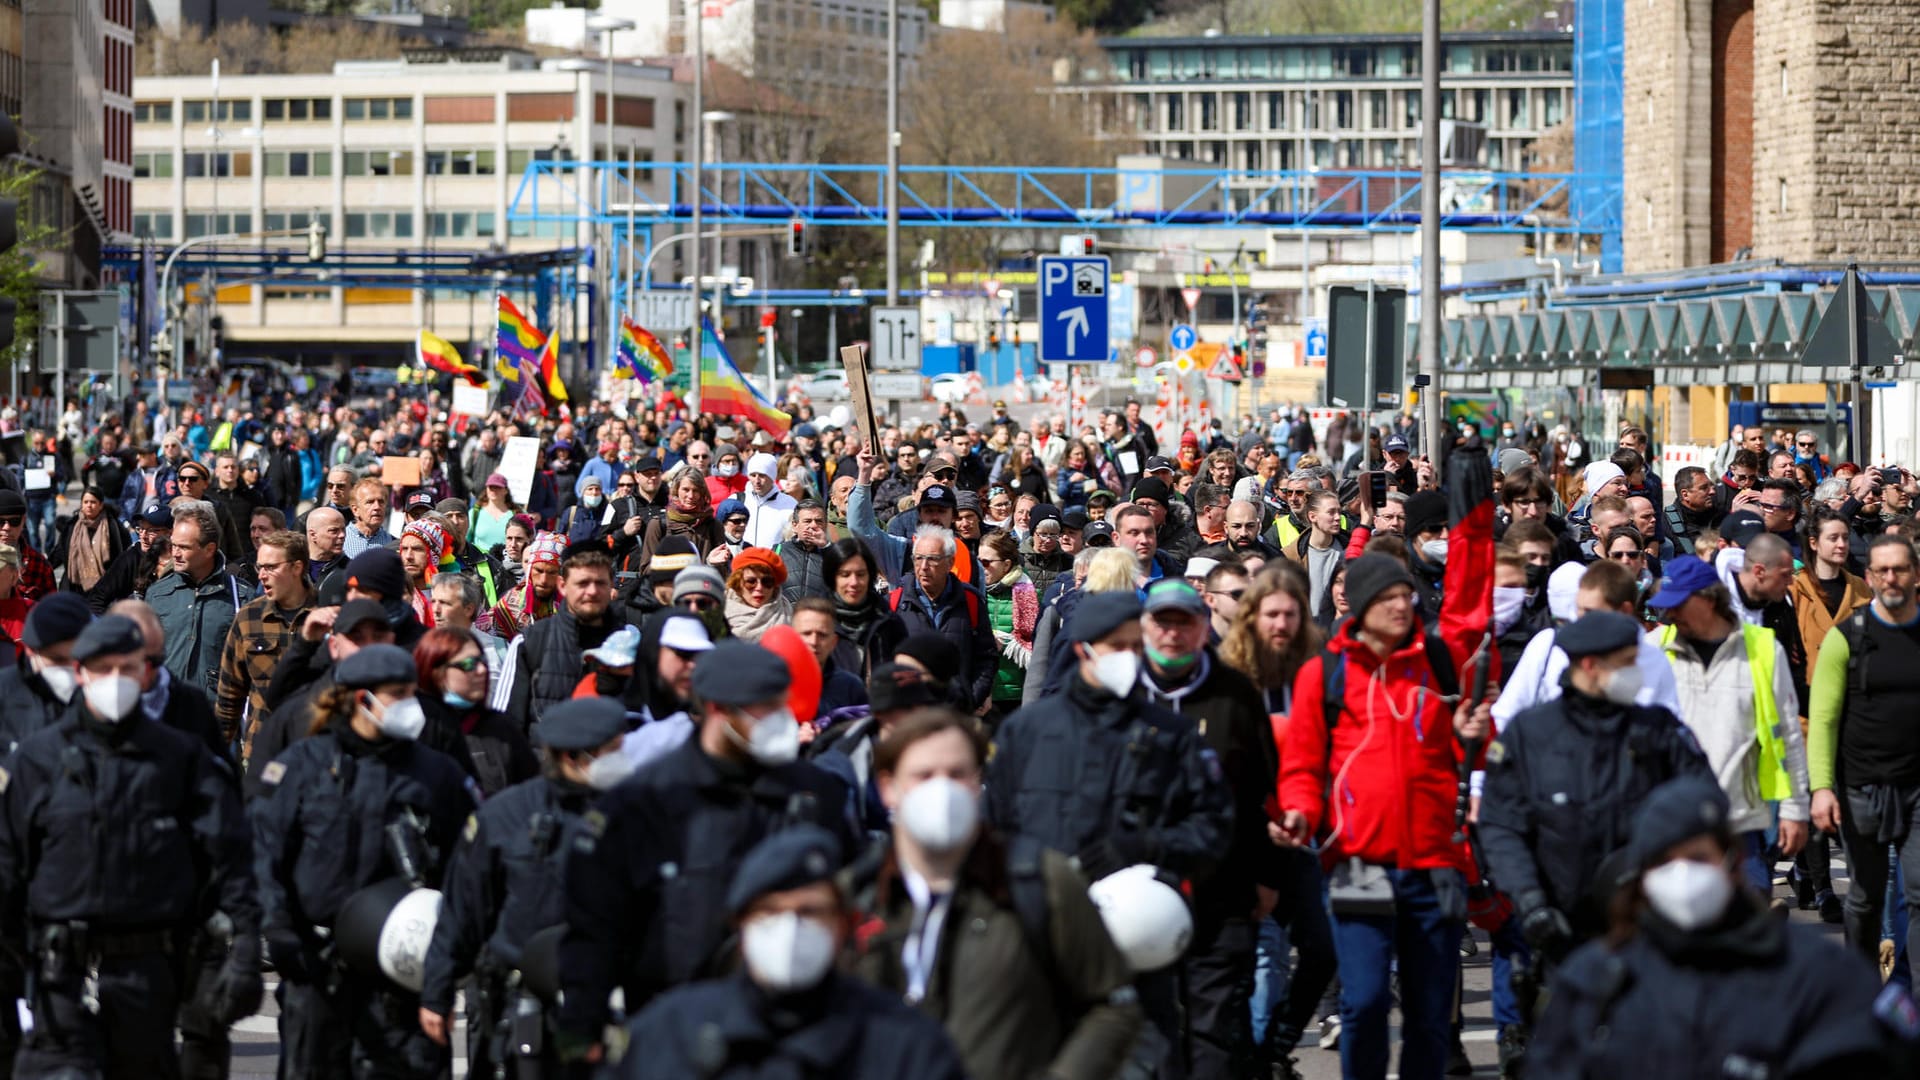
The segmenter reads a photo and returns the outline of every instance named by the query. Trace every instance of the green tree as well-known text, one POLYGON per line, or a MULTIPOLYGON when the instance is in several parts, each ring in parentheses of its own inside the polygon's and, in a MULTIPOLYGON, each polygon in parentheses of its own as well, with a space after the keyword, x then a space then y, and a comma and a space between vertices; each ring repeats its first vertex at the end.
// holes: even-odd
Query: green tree
POLYGON ((0 255, 0 295, 13 301, 16 306, 13 343, 0 352, 0 362, 10 368, 24 357, 27 343, 36 339, 40 323, 38 296, 43 285, 37 252, 66 243, 68 238, 65 232, 33 215, 30 210, 35 204, 34 191, 48 180, 44 171, 14 159, 0 164, 0 197, 16 199, 18 203, 18 243, 0 255))

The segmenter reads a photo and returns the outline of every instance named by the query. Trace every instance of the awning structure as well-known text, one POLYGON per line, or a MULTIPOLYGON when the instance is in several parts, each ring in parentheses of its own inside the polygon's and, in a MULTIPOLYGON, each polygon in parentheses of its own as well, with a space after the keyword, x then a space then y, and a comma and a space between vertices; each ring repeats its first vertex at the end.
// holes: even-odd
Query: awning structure
MULTIPOLYGON (((1598 382, 1603 371, 1622 368, 1651 376, 1653 384, 1675 386, 1808 382, 1822 379, 1801 366, 1804 351, 1837 291, 1831 288, 1732 295, 1584 303, 1449 319, 1444 326, 1442 388, 1467 393, 1497 389, 1587 385, 1598 382)), ((1920 356, 1920 283, 1868 287, 1868 295, 1903 356, 1920 356)), ((1410 349, 1418 336, 1409 332, 1410 349)))

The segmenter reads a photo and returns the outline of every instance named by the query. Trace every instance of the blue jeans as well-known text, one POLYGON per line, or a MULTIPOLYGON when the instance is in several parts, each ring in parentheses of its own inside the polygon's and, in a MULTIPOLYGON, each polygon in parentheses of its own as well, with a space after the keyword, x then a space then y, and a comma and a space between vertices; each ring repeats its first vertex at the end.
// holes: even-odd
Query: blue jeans
POLYGON ((1392 1003, 1391 976, 1397 963, 1403 1019, 1399 1076, 1404 1080, 1435 1080, 1442 1076, 1449 1057, 1452 1003, 1460 961, 1459 944, 1464 922, 1443 916, 1430 875, 1453 871, 1388 870, 1394 886, 1397 909, 1393 916, 1333 916, 1341 985, 1342 1032, 1340 1046, 1343 1076, 1349 1080, 1385 1080, 1389 1063, 1388 1026, 1392 1003))
POLYGON ((1767 860, 1769 845, 1768 834, 1764 831, 1754 831, 1741 834, 1734 839, 1741 852, 1741 869, 1749 885, 1756 889, 1766 898, 1771 898, 1773 890, 1772 866, 1767 860))
POLYGON ((1291 969, 1291 959, 1287 933, 1271 918, 1259 921, 1257 929, 1255 980, 1250 1006, 1251 1028, 1255 1045, 1264 1045, 1273 1004, 1282 997, 1291 969))
POLYGON ((44 552, 50 548, 55 538, 57 520, 56 501, 51 495, 28 497, 28 511, 25 524, 27 537, 36 550, 44 552))
POLYGON ((1882 935, 1895 943, 1895 959, 1889 981, 1911 992, 1912 983, 1907 944, 1908 907, 1904 891, 1904 875, 1900 865, 1896 849, 1889 848, 1889 861, 1891 866, 1887 889, 1887 898, 1883 908, 1882 935))
POLYGON ((1336 964, 1332 931, 1326 911, 1325 885, 1315 852, 1284 852, 1289 872, 1272 916, 1258 924, 1254 991, 1250 1004, 1252 1034, 1256 1045, 1273 1044, 1272 1055, 1283 1057, 1297 1046, 1332 976, 1336 964), (1292 951, 1299 952, 1299 964, 1290 965, 1292 951))
POLYGON ((1531 960, 1530 951, 1519 931, 1518 918, 1509 920, 1490 936, 1492 953, 1492 978, 1491 995, 1493 1016, 1500 1034, 1504 1034, 1507 1027, 1524 1023, 1511 983, 1512 974, 1517 970, 1524 971, 1531 960))

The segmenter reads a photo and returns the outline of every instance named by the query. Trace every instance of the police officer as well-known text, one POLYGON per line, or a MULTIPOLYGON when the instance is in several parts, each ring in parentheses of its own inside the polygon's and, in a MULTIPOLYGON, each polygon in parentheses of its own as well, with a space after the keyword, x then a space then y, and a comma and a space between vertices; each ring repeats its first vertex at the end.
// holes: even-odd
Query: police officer
POLYGON ((54 726, 26 736, 0 774, 6 825, 0 829, 0 891, 24 904, 33 1024, 15 1065, 21 1075, 160 1077, 176 1075, 174 1040, 178 953, 192 931, 218 911, 234 926, 230 954, 211 996, 225 1024, 252 1013, 261 998, 258 950, 260 909, 250 874, 244 816, 235 786, 198 739, 142 717, 140 683, 147 664, 141 631, 130 619, 110 615, 91 624, 72 644, 81 696, 54 726))
POLYGON ((282 1076, 287 1080, 367 1075, 437 1078, 448 1066, 447 1053, 419 1030, 417 997, 379 979, 345 968, 332 945, 336 918, 356 891, 399 877, 416 886, 435 887, 463 824, 477 803, 477 788, 453 760, 416 742, 425 721, 415 694, 417 671, 405 649, 375 643, 339 661, 332 685, 315 702, 316 733, 296 742, 262 770, 264 794, 253 806, 255 857, 269 955, 282 979, 279 987, 282 1076))
POLYGON ((711 973, 728 934, 724 901, 728 882, 750 849, 770 833, 801 823, 821 824, 841 839, 842 852, 855 849, 846 788, 840 781, 809 763, 798 762, 800 731, 787 702, 790 672, 779 656, 755 644, 729 639, 698 658, 691 685, 699 718, 696 735, 599 800, 565 865, 567 931, 561 946, 562 1000, 557 1041, 566 1060, 599 1060, 610 991, 623 986, 626 1006, 633 1013, 666 989, 711 973))
POLYGON ((1631 835, 1629 878, 1607 939, 1593 942, 1573 953, 1562 967, 1539 1025, 1526 1075, 1530 1078, 1664 1076, 1723 1077, 1854 1077, 1912 1075, 1912 1007, 1894 986, 1876 1000, 1878 984, 1871 966, 1821 937, 1817 927, 1776 918, 1761 895, 1745 887, 1725 796, 1712 776, 1688 777, 1665 783, 1646 798, 1631 835))
POLYGON ((966 1071, 941 1025, 889 993, 834 970, 834 961, 850 938, 856 914, 832 880, 843 850, 836 835, 804 823, 765 839, 747 854, 725 896, 725 911, 738 930, 744 969, 729 976, 679 987, 656 999, 626 1027, 628 1054, 601 1074, 614 1080, 828 1076, 843 1080, 959 1080, 966 1071))
POLYGON ((443 904, 427 956, 419 1019, 422 1028, 436 1043, 446 1044, 457 983, 471 973, 467 1002, 470 1076, 543 1076, 543 1061, 541 1011, 530 1011, 535 1023, 521 1033, 515 996, 526 992, 522 963, 530 938, 563 923, 562 870, 570 839, 596 794, 614 788, 631 773, 631 760, 621 745, 627 729, 626 711, 618 701, 597 697, 571 700, 549 708, 533 733, 542 746, 543 775, 500 791, 469 818, 446 875, 443 904), (523 1071, 518 1060, 522 1053, 534 1059, 523 1071))
MULTIPOLYGON (((1486 777, 1478 816, 1479 844, 1493 882, 1514 901, 1522 935, 1544 965, 1556 964, 1572 947, 1601 933, 1606 927, 1606 906, 1621 857, 1640 806, 1655 787, 1678 776, 1713 777, 1689 731, 1665 707, 1634 704, 1640 685, 1640 624, 1630 616, 1599 609, 1558 630, 1554 643, 1569 657, 1562 696, 1519 713, 1502 731, 1486 752, 1486 777)), ((1502 1056, 1517 1056, 1521 1049, 1513 1047, 1502 1056)))
MULTIPOLYGON (((1182 879, 1202 879, 1227 851, 1232 840, 1233 795, 1215 755, 1192 721, 1152 703, 1139 685, 1143 639, 1141 603, 1131 591, 1088 595, 1077 607, 1066 629, 1076 667, 1065 692, 1017 711, 999 728, 985 788, 990 820, 1005 833, 1029 836, 1056 850, 1075 856, 1088 880, 1096 881, 1133 864, 1151 864, 1182 879)), ((1142 1006, 1169 1042, 1171 1075, 1182 1075, 1172 978, 1160 975, 1141 981, 1142 1006)))
POLYGON ((0 744, 9 749, 33 732, 51 726, 77 694, 77 675, 72 662, 72 643, 93 619, 93 612, 76 593, 56 592, 30 607, 21 635, 22 654, 18 664, 0 671, 0 744))

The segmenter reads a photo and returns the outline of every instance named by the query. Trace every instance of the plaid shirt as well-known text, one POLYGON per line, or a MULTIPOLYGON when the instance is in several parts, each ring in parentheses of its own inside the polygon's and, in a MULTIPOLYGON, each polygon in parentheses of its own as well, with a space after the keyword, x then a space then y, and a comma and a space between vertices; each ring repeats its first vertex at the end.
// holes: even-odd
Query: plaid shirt
POLYGON ((262 700, 275 666, 291 644, 298 625, 312 606, 312 592, 292 612, 279 608, 271 598, 263 595, 244 604, 237 612, 223 648, 215 709, 224 740, 231 743, 243 717, 248 719, 243 745, 243 760, 250 749, 252 737, 267 713, 262 700))
POLYGON ((31 547, 21 544, 21 574, 17 587, 17 594, 28 601, 36 601, 51 595, 56 589, 52 566, 46 556, 31 547))

